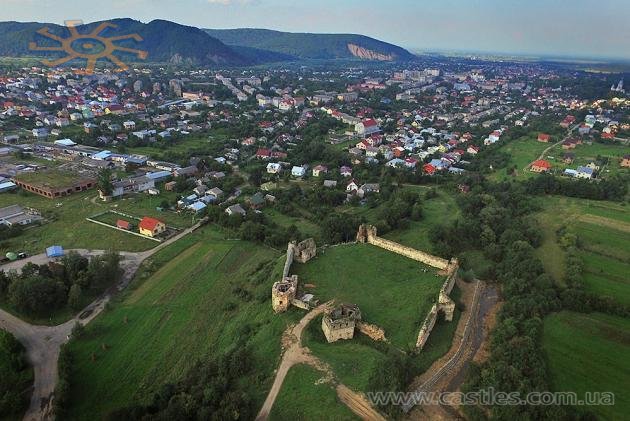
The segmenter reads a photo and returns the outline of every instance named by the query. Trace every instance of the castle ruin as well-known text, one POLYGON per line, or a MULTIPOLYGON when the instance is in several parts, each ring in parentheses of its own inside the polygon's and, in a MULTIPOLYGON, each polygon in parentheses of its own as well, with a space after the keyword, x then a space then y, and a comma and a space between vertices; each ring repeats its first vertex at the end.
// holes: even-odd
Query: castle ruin
POLYGON ((298 282, 297 274, 290 277, 284 277, 282 281, 275 282, 272 287, 272 307, 274 312, 278 313, 287 311, 292 302, 295 298, 297 292, 298 282))
POLYGON ((325 313, 322 319, 322 329, 326 338, 329 343, 335 342, 339 340, 347 340, 353 338, 357 323, 361 321, 361 313, 357 305, 351 304, 342 304, 325 313))
POLYGON ((455 309, 455 302, 449 297, 456 280, 459 266, 457 259, 453 258, 448 260, 417 250, 377 236, 377 228, 371 225, 362 224, 359 228, 357 233, 356 240, 359 243, 367 243, 401 255, 420 262, 440 270, 439 274, 448 276, 446 280, 442 286, 439 293, 437 303, 433 305, 426 317, 420 330, 417 339, 416 346, 419 350, 423 348, 436 322, 440 312, 443 314, 446 321, 452 321, 455 309))
POLYGON ((289 275, 290 269, 294 260, 304 264, 316 255, 316 244, 314 239, 310 238, 298 243, 294 241, 288 243, 285 263, 283 269, 282 280, 274 283, 272 287, 272 308, 275 313, 285 312, 292 305, 302 309, 308 310, 318 305, 319 301, 311 294, 304 294, 298 298, 298 275, 289 275))

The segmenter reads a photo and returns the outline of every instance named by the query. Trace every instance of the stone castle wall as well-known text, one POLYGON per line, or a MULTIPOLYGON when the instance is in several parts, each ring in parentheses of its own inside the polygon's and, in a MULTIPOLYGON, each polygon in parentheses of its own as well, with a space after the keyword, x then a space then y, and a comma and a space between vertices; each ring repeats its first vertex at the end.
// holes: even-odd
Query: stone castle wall
POLYGON ((377 231, 376 227, 364 224, 359 227, 356 238, 357 242, 370 244, 420 262, 433 267, 439 269, 441 275, 446 275, 447 277, 440 290, 438 297, 438 301, 431 309, 427 315, 419 332, 416 345, 417 348, 422 349, 435 325, 438 315, 440 311, 444 313, 445 320, 452 321, 455 309, 455 303, 449 296, 452 290, 457 277, 459 266, 457 259, 453 258, 450 261, 397 243, 377 236, 377 231))
POLYGON ((438 305, 433 305, 426 318, 420 330, 418 335, 416 344, 416 348, 422 349, 428 339, 431 332, 435 325, 437 319, 438 313, 438 305))
POLYGON ((287 247, 287 251, 285 263, 284 265, 282 279, 286 279, 289 275, 290 269, 294 259, 296 248, 295 244, 291 242, 289 242, 287 247))
POLYGON ((449 266, 449 262, 445 259, 417 250, 383 238, 377 236, 376 227, 368 225, 362 225, 359 229, 357 236, 357 241, 371 244, 384 249, 420 262, 439 269, 442 270, 446 270, 449 266))

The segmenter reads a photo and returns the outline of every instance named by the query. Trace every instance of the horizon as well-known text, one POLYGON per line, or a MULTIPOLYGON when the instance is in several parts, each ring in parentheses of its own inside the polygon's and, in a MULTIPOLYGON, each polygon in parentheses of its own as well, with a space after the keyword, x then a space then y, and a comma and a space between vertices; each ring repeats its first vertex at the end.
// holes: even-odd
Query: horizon
POLYGON ((497 0, 479 0, 474 2, 429 0, 423 4, 407 0, 399 0, 383 5, 376 1, 346 0, 343 5, 324 0, 315 7, 309 4, 287 5, 281 0, 186 0, 175 5, 162 0, 153 1, 145 0, 111 1, 111 7, 105 9, 83 4, 77 0, 65 0, 62 4, 48 0, 3 0, 6 4, 0 12, 0 21, 55 23, 63 25, 65 20, 79 19, 85 22, 112 20, 111 15, 116 15, 146 23, 161 19, 192 27, 215 29, 265 29, 283 32, 327 34, 360 34, 402 47, 413 52, 456 52, 461 54, 506 55, 546 58, 566 58, 614 61, 630 61, 630 53, 625 46, 630 38, 630 27, 623 22, 630 14, 630 5, 618 0, 606 0, 596 3, 590 0, 567 1, 560 0, 548 5, 539 0, 525 4, 506 5, 497 0), (414 15, 414 12, 423 17, 410 25, 399 24, 400 16, 414 15), (593 28, 616 28, 618 33, 614 38, 593 28), (539 16, 543 9, 546 16, 539 16))

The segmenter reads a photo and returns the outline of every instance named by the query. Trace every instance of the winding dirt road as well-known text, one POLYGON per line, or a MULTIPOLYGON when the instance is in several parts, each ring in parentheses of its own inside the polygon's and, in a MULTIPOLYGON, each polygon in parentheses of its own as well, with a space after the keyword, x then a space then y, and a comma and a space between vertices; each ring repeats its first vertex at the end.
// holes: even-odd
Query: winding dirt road
MULTIPOLYGON (((164 248, 199 228, 204 221, 200 222, 185 230, 154 248, 143 252, 120 252, 122 259, 121 264, 124 274, 118 285, 110 289, 102 296, 89 305, 78 314, 88 315, 83 318, 77 316, 58 326, 34 326, 5 311, 0 308, 0 328, 10 332, 25 347, 28 360, 34 370, 34 380, 33 391, 29 407, 24 417, 24 421, 35 421, 52 419, 52 401, 54 392, 58 379, 58 371, 57 364, 61 346, 69 340, 71 332, 76 323, 86 325, 99 315, 115 293, 125 288, 130 282, 142 262, 164 248)), ((3 265, 0 269, 19 271, 26 263, 46 264, 49 260, 44 253, 3 265)), ((88 256, 93 256, 104 254, 103 250, 74 249, 79 253, 88 256)))
MULTIPOLYGON (((320 305, 308 313, 295 325, 286 330, 282 340, 284 352, 272 386, 262 407, 256 417, 256 421, 262 421, 267 420, 289 370, 293 366, 301 363, 309 365, 326 374, 326 382, 334 383, 334 374, 330 366, 310 353, 309 349, 301 345, 302 334, 307 325, 316 317, 331 307, 332 301, 320 305)), ((373 421, 385 421, 385 418, 380 415, 361 394, 355 392, 343 384, 336 384, 336 391, 339 398, 347 407, 362 419, 373 421)))

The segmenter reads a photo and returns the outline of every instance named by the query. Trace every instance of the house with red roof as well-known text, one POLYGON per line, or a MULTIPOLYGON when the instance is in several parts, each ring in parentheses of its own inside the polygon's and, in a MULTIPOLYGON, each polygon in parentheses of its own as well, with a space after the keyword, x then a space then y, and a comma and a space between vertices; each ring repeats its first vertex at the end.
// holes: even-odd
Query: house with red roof
POLYGON ((436 172, 437 168, 431 164, 430 163, 426 163, 428 164, 423 165, 423 172, 429 175, 432 175, 436 172))
POLYGON ((131 226, 130 222, 127 222, 129 221, 119 219, 118 221, 117 219, 116 226, 117 228, 126 230, 130 230, 131 226))
POLYGON ((364 136, 368 136, 374 133, 380 132, 380 128, 375 120, 371 118, 368 118, 363 120, 355 125, 355 130, 359 135, 364 136))
POLYGON ((261 148, 257 150, 256 154, 256 158, 266 160, 270 158, 271 156, 271 152, 269 149, 261 148))
POLYGON ((154 218, 145 216, 140 222, 138 226, 140 234, 153 238, 162 233, 166 230, 166 226, 164 222, 154 218))
POLYGON ((533 172, 540 173, 549 171, 552 167, 550 163, 548 161, 544 160, 537 160, 532 163, 531 168, 530 170, 533 172))
POLYGON ((548 143, 550 139, 550 134, 540 133, 537 139, 539 142, 548 143))

